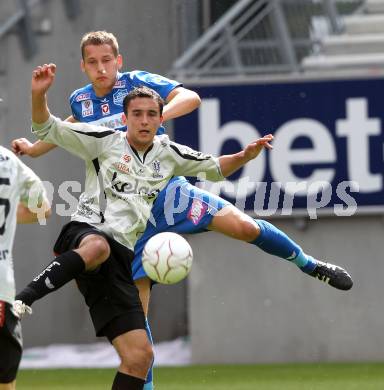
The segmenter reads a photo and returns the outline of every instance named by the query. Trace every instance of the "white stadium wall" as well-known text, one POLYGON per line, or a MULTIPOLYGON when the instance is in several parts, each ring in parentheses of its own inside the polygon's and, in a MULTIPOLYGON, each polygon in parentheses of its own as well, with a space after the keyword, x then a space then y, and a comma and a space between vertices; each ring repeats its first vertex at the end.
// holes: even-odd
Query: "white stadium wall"
POLYGON ((381 244, 384 230, 383 217, 323 218, 310 222, 304 229, 298 228, 294 220, 271 220, 311 254, 346 267, 354 279, 354 287, 348 292, 336 290, 302 273, 294 265, 263 253, 258 248, 211 233, 192 237, 189 242, 194 249, 195 261, 189 281, 189 304, 190 332, 192 343, 192 362, 197 363, 245 363, 343 361, 382 361, 384 357, 384 342, 381 335, 384 322, 382 296, 382 279, 384 271, 383 253, 381 244))

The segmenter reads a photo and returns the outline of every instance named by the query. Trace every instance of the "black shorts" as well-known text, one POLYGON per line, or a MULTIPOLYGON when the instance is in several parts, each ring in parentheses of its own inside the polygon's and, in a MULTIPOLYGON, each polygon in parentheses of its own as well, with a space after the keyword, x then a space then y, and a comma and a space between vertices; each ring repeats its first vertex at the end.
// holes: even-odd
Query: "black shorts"
POLYGON ((83 273, 75 280, 87 304, 98 337, 105 336, 111 341, 116 337, 131 330, 138 329, 145 329, 145 319, 138 291, 132 279, 131 264, 133 257, 133 252, 95 227, 85 223, 73 221, 64 226, 54 246, 55 254, 61 254, 67 251, 77 248, 84 237, 91 234, 101 235, 108 241, 110 248, 110 256, 97 270, 83 273))
POLYGON ((0 383, 9 383, 15 380, 22 354, 22 338, 20 320, 12 313, 12 305, 4 301, 0 301, 0 379, 0 383))

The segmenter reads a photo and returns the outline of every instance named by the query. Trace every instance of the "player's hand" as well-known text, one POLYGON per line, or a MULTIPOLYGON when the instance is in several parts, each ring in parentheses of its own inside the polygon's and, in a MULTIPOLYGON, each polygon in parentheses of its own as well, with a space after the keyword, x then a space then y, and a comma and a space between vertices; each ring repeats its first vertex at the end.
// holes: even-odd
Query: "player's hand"
POLYGON ((11 148, 14 153, 19 156, 23 155, 27 155, 31 156, 31 152, 32 150, 33 144, 25 138, 18 138, 20 139, 16 139, 11 142, 11 148))
POLYGON ((273 147, 270 143, 274 138, 273 134, 268 134, 246 146, 244 150, 244 156, 247 160, 251 160, 257 157, 264 148, 269 149, 273 149, 273 147))
POLYGON ((56 69, 56 65, 52 63, 46 64, 37 67, 33 70, 32 74, 31 87, 32 93, 44 95, 53 83, 55 76, 56 69))

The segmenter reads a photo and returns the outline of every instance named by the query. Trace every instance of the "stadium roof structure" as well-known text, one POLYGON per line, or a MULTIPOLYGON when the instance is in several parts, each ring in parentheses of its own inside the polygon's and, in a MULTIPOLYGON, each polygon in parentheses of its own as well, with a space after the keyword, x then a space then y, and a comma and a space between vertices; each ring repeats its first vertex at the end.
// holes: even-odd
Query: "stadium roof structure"
POLYGON ((239 77, 264 74, 293 73, 303 72, 302 59, 319 49, 323 36, 331 34, 337 35, 342 33, 344 28, 343 21, 344 14, 356 12, 362 5, 362 0, 238 0, 188 48, 173 64, 170 74, 179 79, 202 79, 220 77, 239 77))

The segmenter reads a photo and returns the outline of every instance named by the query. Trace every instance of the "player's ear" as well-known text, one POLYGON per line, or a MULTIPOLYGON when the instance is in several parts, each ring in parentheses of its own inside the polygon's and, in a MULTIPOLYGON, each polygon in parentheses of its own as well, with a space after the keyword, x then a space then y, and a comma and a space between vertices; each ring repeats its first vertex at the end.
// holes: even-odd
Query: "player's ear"
POLYGON ((160 122, 162 126, 163 123, 163 116, 161 113, 160 118, 160 122))
POLYGON ((127 118, 125 114, 126 113, 122 113, 122 120, 125 125, 127 125, 127 118))
POLYGON ((80 65, 80 67, 83 73, 84 71, 85 73, 85 69, 84 60, 81 60, 80 65))
POLYGON ((123 64, 123 59, 121 54, 120 53, 117 57, 117 61, 118 69, 120 70, 122 68, 123 64))

